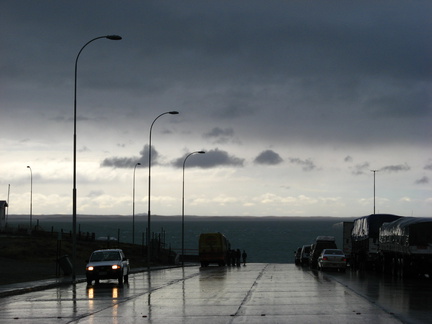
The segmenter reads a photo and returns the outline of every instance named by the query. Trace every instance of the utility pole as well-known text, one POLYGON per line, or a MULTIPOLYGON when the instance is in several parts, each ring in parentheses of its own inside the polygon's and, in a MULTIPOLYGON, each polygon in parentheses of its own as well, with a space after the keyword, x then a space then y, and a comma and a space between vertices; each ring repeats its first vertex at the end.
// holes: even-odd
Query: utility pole
POLYGON ((373 187, 374 197, 374 203, 373 214, 377 213, 376 212, 375 195, 376 197, 375 192, 376 194, 375 188, 376 188, 375 184, 375 180, 376 172, 380 171, 378 170, 371 170, 369 171, 373 172, 374 176, 374 180, 373 184, 374 183, 373 187))

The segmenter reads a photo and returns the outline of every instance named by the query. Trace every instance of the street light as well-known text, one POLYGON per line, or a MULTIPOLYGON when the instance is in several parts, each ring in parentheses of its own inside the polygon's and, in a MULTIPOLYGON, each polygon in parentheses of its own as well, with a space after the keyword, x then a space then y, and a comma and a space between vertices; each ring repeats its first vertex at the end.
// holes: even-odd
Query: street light
POLYGON ((30 200, 30 233, 32 230, 32 170, 30 166, 27 166, 27 167, 30 171, 31 177, 30 200))
POLYGON ((183 162, 183 173, 182 192, 182 266, 184 266, 184 188, 185 180, 184 182, 185 176, 185 165, 186 161, 191 155, 198 154, 205 154, 205 152, 203 151, 194 151, 196 152, 189 153, 185 158, 183 162))
POLYGON ((76 145, 76 134, 77 112, 77 107, 76 103, 77 93, 77 72, 78 60, 82 51, 87 45, 96 40, 104 38, 111 40, 121 40, 123 37, 116 35, 107 35, 105 36, 100 36, 92 39, 85 44, 80 50, 77 55, 75 62, 74 88, 74 123, 73 146, 73 203, 72 201, 73 207, 72 244, 73 245, 72 252, 72 281, 75 282, 76 278, 76 227, 77 205, 77 200, 76 177, 76 152, 77 154, 76 145))
POLYGON ((373 213, 375 216, 375 176, 376 172, 380 171, 378 170, 371 170, 369 171, 373 172, 374 176, 374 213, 373 213))
POLYGON ((142 164, 140 163, 136 163, 134 167, 133 178, 133 222, 132 239, 132 244, 134 244, 135 232, 135 177, 136 167, 142 164))
POLYGON ((170 111, 161 114, 155 118, 151 125, 149 135, 149 148, 148 171, 149 175, 148 176, 148 215, 147 236, 147 264, 149 268, 150 266, 150 245, 151 225, 151 192, 151 150, 152 146, 151 142, 152 134, 152 130, 153 126, 157 119, 164 115, 169 114, 175 115, 180 113, 177 111, 170 111))

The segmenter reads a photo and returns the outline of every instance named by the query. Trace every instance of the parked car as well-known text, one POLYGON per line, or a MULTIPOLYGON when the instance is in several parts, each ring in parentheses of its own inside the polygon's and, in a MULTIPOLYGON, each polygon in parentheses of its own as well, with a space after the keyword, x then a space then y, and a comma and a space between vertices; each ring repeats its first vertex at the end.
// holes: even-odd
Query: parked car
POLYGON ((311 248, 311 245, 303 245, 302 250, 301 248, 300 263, 302 266, 306 266, 309 265, 309 260, 311 248))
POLYGON ((120 286, 124 282, 128 282, 128 276, 130 271, 129 260, 125 256, 121 249, 105 249, 103 250, 97 250, 92 253, 86 267, 86 272, 87 284, 91 286, 93 279, 97 285, 100 279, 117 279, 120 286))
POLYGON ((295 257, 295 265, 300 265, 300 257, 302 248, 300 247, 298 248, 296 248, 298 249, 294 251, 295 257))
POLYGON ((326 269, 334 269, 339 270, 343 272, 345 272, 347 265, 347 260, 345 255, 342 250, 338 249, 324 249, 318 258, 318 269, 322 270, 322 271, 326 269))
POLYGON ((318 265, 318 258, 321 253, 324 249, 337 249, 336 243, 335 242, 335 238, 332 236, 318 236, 315 241, 311 248, 309 260, 309 264, 311 268, 315 269, 318 265))

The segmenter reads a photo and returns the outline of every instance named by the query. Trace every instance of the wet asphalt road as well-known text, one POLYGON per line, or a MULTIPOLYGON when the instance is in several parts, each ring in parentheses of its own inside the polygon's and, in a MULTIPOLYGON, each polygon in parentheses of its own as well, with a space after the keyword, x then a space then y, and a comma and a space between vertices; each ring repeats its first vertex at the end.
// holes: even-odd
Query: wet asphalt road
POLYGON ((331 279, 344 285, 363 297, 390 313, 394 314, 405 323, 432 323, 432 279, 426 278, 397 278, 387 275, 377 274, 372 272, 364 273, 346 271, 346 274, 332 273, 325 273, 331 279))
POLYGON ((96 286, 88 286, 84 283, 64 286, 8 297, 0 298, 0 323, 187 323, 426 323, 431 322, 431 294, 432 280, 427 279, 408 281, 386 279, 376 276, 361 276, 351 273, 324 273, 312 271, 290 264, 249 264, 241 267, 210 267, 201 269, 197 267, 176 268, 135 274, 130 276, 129 284, 119 287, 116 281, 106 281, 96 286))

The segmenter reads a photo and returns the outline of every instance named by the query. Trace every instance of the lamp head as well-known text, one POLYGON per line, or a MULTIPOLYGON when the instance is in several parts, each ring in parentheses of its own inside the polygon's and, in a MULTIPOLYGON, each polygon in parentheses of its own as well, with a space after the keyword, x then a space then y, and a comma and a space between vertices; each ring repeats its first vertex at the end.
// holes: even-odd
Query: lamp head
POLYGON ((198 151, 197 153, 201 154, 205 154, 205 151, 198 151))
POLYGON ((121 36, 117 35, 107 35, 106 38, 110 40, 121 40, 122 38, 121 36))
POLYGON ((169 114, 176 115, 174 114, 179 114, 179 112, 177 111, 170 111, 169 114))

